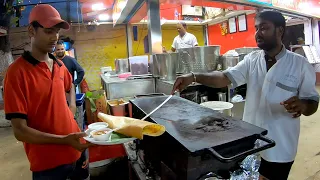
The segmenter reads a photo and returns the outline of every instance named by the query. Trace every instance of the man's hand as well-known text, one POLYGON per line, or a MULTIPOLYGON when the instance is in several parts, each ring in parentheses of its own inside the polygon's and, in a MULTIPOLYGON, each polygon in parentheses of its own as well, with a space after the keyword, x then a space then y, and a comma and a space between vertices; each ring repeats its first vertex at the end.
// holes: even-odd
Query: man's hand
POLYGON ((66 145, 70 145, 71 146, 75 149, 81 152, 90 147, 91 146, 93 146, 93 144, 89 143, 82 144, 80 140, 82 138, 88 135, 85 133, 73 133, 71 134, 70 134, 64 137, 63 140, 64 141, 66 145))
POLYGON ((307 108, 307 105, 301 100, 296 96, 294 96, 285 101, 280 103, 282 105, 285 107, 288 113, 292 113, 294 115, 291 117, 296 118, 297 118, 301 116, 301 114, 304 114, 307 108))
POLYGON ((163 53, 167 53, 167 51, 165 47, 166 46, 162 46, 162 49, 163 53))
POLYGON ((175 91, 179 91, 180 92, 184 90, 187 86, 193 83, 194 78, 192 74, 188 74, 181 76, 177 78, 173 87, 173 89, 171 93, 172 94, 174 94, 175 91))

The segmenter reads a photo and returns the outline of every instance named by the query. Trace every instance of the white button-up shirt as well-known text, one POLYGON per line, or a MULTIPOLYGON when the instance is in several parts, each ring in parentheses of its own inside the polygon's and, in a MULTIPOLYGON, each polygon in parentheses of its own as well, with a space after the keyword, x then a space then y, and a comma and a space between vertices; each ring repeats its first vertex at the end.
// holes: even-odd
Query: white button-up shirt
POLYGON ((277 62, 267 71, 265 56, 265 52, 262 50, 255 51, 249 54, 240 62, 236 66, 226 70, 224 72, 231 81, 234 87, 247 84, 247 93, 243 120, 268 130, 268 137, 276 141, 276 146, 261 153, 262 157, 266 160, 272 162, 292 162, 295 158, 297 151, 298 142, 300 130, 300 118, 292 118, 292 114, 288 113, 284 107, 280 103, 296 95, 301 99, 309 99, 319 101, 319 96, 315 86, 316 80, 315 71, 305 58, 295 53, 288 51, 284 46, 282 50, 276 57, 277 62))
POLYGON ((173 42, 172 47, 175 49, 187 48, 194 47, 197 45, 198 45, 197 39, 193 34, 186 32, 184 36, 182 37, 179 35, 175 37, 173 42))

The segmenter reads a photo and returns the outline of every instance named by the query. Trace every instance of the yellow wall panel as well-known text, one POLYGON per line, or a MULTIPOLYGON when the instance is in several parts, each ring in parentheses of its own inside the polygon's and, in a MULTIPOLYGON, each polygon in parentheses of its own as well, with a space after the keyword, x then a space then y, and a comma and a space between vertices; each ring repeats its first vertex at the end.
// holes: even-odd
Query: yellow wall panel
POLYGON ((127 54, 126 31, 125 26, 117 26, 114 28, 110 25, 102 25, 100 26, 96 26, 96 29, 92 31, 89 31, 84 28, 81 28, 80 32, 76 33, 74 46, 76 50, 77 58, 80 65, 84 68, 85 72, 85 77, 88 83, 90 89, 95 90, 100 88, 101 84, 100 76, 99 75, 101 67, 108 66, 112 66, 114 69, 114 60, 118 58, 126 58, 127 54))

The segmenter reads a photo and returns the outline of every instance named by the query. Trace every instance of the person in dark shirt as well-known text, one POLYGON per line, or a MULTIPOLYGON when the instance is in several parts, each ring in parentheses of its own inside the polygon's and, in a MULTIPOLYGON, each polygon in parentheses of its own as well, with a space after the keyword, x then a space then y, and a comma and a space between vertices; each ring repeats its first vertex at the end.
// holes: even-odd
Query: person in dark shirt
POLYGON ((64 41, 58 41, 57 46, 56 44, 55 51, 56 57, 62 61, 67 68, 70 73, 71 74, 73 79, 73 83, 76 87, 78 85, 82 82, 85 73, 83 68, 79 65, 75 58, 73 58, 69 56, 65 55, 65 48, 63 42, 64 41), (74 74, 75 70, 77 73, 77 78, 78 79, 74 80, 74 74))

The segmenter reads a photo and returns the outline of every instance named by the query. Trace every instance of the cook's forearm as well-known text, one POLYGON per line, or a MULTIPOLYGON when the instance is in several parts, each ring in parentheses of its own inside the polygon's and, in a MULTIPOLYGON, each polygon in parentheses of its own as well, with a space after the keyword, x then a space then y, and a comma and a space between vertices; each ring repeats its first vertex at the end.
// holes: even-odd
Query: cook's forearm
POLYGON ((308 116, 312 115, 313 114, 317 111, 319 102, 312 100, 302 100, 305 105, 306 105, 306 109, 304 113, 303 114, 303 115, 308 116))
POLYGON ((65 144, 64 136, 60 135, 56 135, 42 132, 32 128, 28 127, 24 119, 13 119, 11 120, 14 133, 15 136, 17 140, 27 143, 34 144, 65 144))
POLYGON ((195 73, 196 79, 197 82, 204 85, 217 88, 220 88, 228 86, 231 82, 222 72, 218 71, 213 71, 215 72, 207 73, 195 73))

